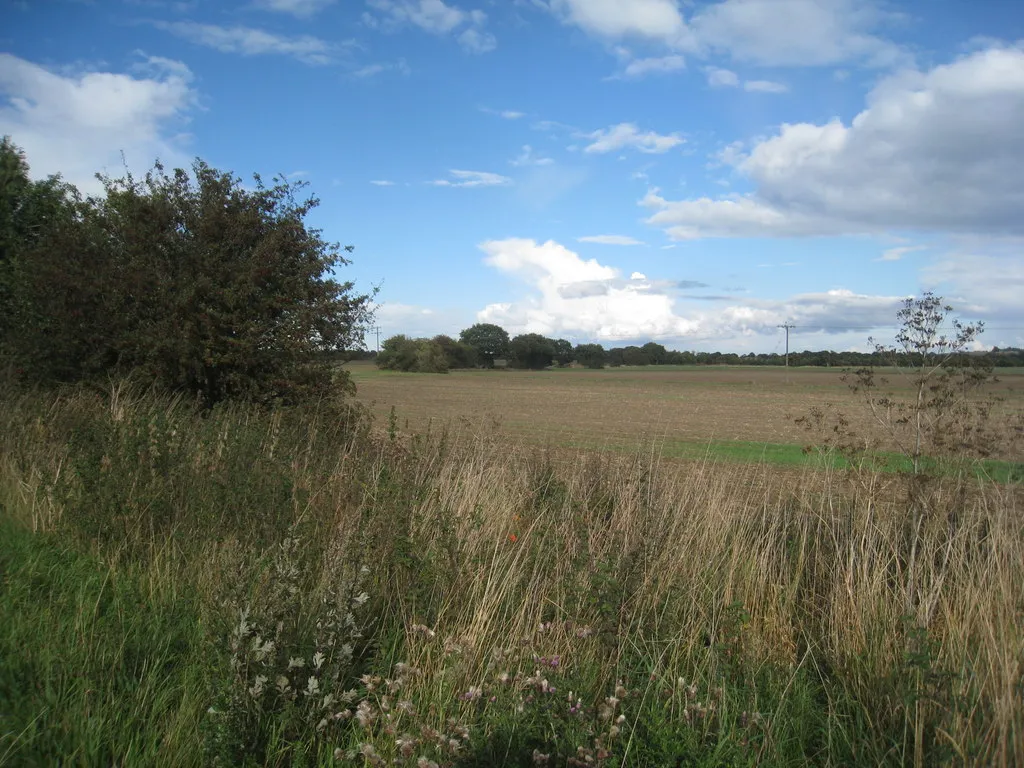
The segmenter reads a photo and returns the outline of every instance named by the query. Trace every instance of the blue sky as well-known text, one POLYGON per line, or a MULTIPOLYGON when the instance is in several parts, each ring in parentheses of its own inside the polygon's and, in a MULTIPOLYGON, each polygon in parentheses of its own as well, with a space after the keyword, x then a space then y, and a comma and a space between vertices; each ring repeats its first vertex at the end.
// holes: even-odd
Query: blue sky
POLYGON ((356 245, 353 264, 341 274, 365 288, 380 285, 378 319, 383 335, 453 333, 475 322, 612 346, 655 339, 674 349, 781 352, 784 322, 794 324, 792 348, 864 349, 868 336, 890 339, 899 300, 929 289, 942 294, 968 318, 987 321, 984 345, 1024 345, 1024 4, 1010 0, 902 2, 858 0, 266 0, 214 3, 132 0, 97 2, 6 2, 0 10, 0 130, 25 149, 35 177, 57 172, 91 192, 96 170, 120 174, 122 151, 133 171, 142 172, 158 157, 167 165, 187 165, 194 156, 240 175, 282 173, 308 182, 323 203, 311 219, 329 239, 356 245))

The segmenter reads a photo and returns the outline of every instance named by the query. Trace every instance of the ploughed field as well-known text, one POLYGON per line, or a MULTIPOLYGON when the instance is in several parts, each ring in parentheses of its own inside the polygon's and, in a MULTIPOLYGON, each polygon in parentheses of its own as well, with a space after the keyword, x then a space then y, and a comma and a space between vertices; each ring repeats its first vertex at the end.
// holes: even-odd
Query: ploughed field
MULTIPOLYGON (((794 421, 815 407, 839 406, 861 432, 876 428, 865 406, 840 379, 842 371, 836 368, 802 368, 662 366, 532 371, 494 370, 455 371, 445 375, 399 373, 379 370, 370 362, 356 362, 346 365, 358 387, 358 399, 372 407, 382 425, 386 425, 393 406, 400 431, 417 431, 468 421, 470 426, 491 428, 554 447, 626 449, 654 441, 668 456, 697 457, 713 445, 715 454, 756 460, 758 451, 799 454, 799 447, 820 441, 794 421)), ((1003 399, 995 408, 1001 424, 1024 409, 1024 370, 1012 369, 1000 373, 990 392, 1003 399)), ((891 376, 891 390, 898 395, 910 392, 898 374, 891 376)), ((994 458, 1019 462, 1021 457, 1003 453, 994 458)), ((787 464, 784 455, 773 457, 787 464)))

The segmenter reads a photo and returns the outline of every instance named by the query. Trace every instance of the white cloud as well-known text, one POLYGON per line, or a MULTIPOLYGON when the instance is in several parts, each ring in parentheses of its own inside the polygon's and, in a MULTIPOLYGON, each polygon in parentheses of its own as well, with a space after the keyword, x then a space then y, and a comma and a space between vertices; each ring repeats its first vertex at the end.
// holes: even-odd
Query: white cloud
POLYGON ((925 250, 925 246, 918 245, 916 246, 908 246, 896 247, 885 250, 878 261, 897 261, 902 259, 906 254, 923 250, 925 250))
POLYGON ((184 21, 180 22, 154 22, 155 26, 196 44, 212 48, 225 53, 236 53, 247 56, 273 54, 290 56, 306 64, 321 65, 332 63, 338 47, 318 38, 307 35, 288 37, 249 27, 237 26, 228 27, 184 21))
POLYGON ((387 187, 394 186, 395 182, 388 180, 371 180, 370 184, 377 186, 383 187, 387 187))
POLYGON ((764 80, 750 80, 743 83, 743 89, 749 92, 772 93, 784 93, 788 91, 788 86, 782 83, 764 80))
POLYGON ((513 333, 533 332, 613 343, 656 339, 690 347, 703 340, 714 340, 714 344, 751 337, 778 339, 778 325, 787 321, 799 326, 798 334, 833 334, 842 329, 856 329, 856 338, 861 341, 868 335, 861 329, 891 326, 902 297, 860 295, 843 289, 797 295, 784 300, 737 299, 725 296, 690 296, 679 291, 707 286, 697 281, 654 281, 641 272, 632 272, 628 280, 620 276, 617 270, 593 260, 587 260, 556 242, 517 238, 481 243, 487 264, 526 283, 530 291, 522 301, 488 305, 477 314, 478 321, 497 323, 513 333))
POLYGON ((674 147, 684 143, 684 139, 674 134, 670 135, 660 135, 652 131, 641 133, 635 124, 629 123, 623 123, 584 135, 583 138, 589 139, 593 142, 584 148, 584 152, 602 154, 618 150, 627 147, 632 147, 642 152, 658 154, 666 152, 674 147))
POLYGON ((337 0, 257 0, 257 6, 266 10, 291 14, 300 18, 307 18, 314 15, 335 2, 337 0))
POLYGON ((643 242, 629 236, 615 235, 598 235, 594 236, 586 236, 577 238, 578 242, 594 243, 599 244, 628 246, 637 245, 643 245, 643 242))
POLYGON ((1024 130, 1024 48, 1008 47, 979 51, 926 72, 907 70, 882 80, 867 97, 867 107, 847 125, 837 119, 825 124, 784 124, 776 135, 759 142, 747 154, 733 153, 736 170, 750 181, 755 190, 751 195, 670 201, 651 190, 642 202, 657 211, 648 221, 678 239, 707 236, 778 236, 874 233, 894 229, 946 232, 1024 233, 1024 130))
POLYGON ((636 37, 656 40, 671 45, 680 45, 687 38, 687 29, 675 0, 551 0, 549 7, 567 23, 573 24, 592 34, 605 38, 636 37))
POLYGON ((554 159, 547 157, 539 157, 535 155, 531 145, 524 145, 519 156, 509 163, 514 166, 539 166, 550 165, 554 163, 554 159))
POLYGON ((615 76, 618 79, 639 78, 652 73, 667 73, 679 71, 685 69, 685 59, 679 55, 668 55, 668 56, 634 59, 629 62, 621 73, 615 76))
POLYGON ((726 69, 711 67, 707 68, 707 80, 710 87, 737 87, 739 84, 739 79, 736 73, 726 69))
POLYGON ((447 5, 441 0, 367 0, 367 5, 384 14, 386 21, 395 24, 410 23, 428 32, 441 34, 450 32, 467 20, 467 14, 460 9, 447 5))
POLYGON ((454 34, 461 27, 456 37, 462 47, 470 53, 486 53, 498 46, 495 36, 483 29, 487 20, 487 14, 480 10, 465 11, 457 7, 448 5, 442 0, 367 0, 367 5, 382 15, 376 17, 368 13, 363 14, 363 20, 369 27, 391 31, 410 24, 430 33, 439 35, 454 34))
MULTIPOLYGON (((740 77, 733 71, 717 67, 706 67, 708 85, 713 88, 735 88, 741 85, 740 77)), ((742 83, 743 89, 749 92, 776 93, 783 93, 788 91, 788 87, 781 83, 765 80, 749 80, 742 83)))
POLYGON ((395 62, 389 63, 377 63, 364 66, 351 72, 351 77, 359 79, 365 79, 386 72, 397 72, 403 75, 408 75, 411 71, 405 59, 400 59, 395 62))
POLYGON ((442 179, 429 182, 433 186, 464 187, 498 186, 512 184, 512 179, 495 173, 452 169, 448 172, 455 180, 442 179))
MULTIPOLYGON (((921 276, 923 286, 932 289, 945 296, 958 311, 969 316, 978 316, 991 320, 990 325, 1009 325, 1015 330, 1018 338, 1024 335, 1024 306, 1021 301, 1024 291, 1024 260, 1020 257, 1024 249, 1024 238, 1011 238, 998 240, 970 238, 978 241, 959 245, 924 267, 921 276)), ((1005 345, 1008 334, 993 329, 985 333, 985 343, 1005 345)))
POLYGON ((690 23, 699 47, 706 51, 725 53, 734 59, 769 66, 825 66, 853 60, 880 67, 905 61, 906 57, 899 47, 873 33, 893 17, 881 10, 876 3, 863 0, 725 0, 704 6, 691 18, 690 23))
POLYGON ((487 114, 499 116, 505 119, 512 120, 517 120, 525 116, 525 113, 517 110, 498 110, 482 106, 477 109, 487 114))
POLYGON ((461 46, 468 52, 480 54, 489 52, 493 50, 497 47, 497 39, 493 34, 483 31, 475 27, 471 27, 466 29, 458 35, 458 40, 461 46))
POLYGON ((0 135, 9 135, 26 152, 34 178, 59 173, 86 192, 100 192, 101 186, 93 176, 98 170, 120 175, 122 167, 121 152, 134 169, 148 167, 157 157, 169 165, 188 165, 188 156, 179 131, 196 99, 190 85, 191 71, 181 62, 150 56, 135 68, 145 73, 137 77, 127 74, 103 72, 56 73, 13 55, 0 53, 0 92, 7 98, 0 102, 0 135))

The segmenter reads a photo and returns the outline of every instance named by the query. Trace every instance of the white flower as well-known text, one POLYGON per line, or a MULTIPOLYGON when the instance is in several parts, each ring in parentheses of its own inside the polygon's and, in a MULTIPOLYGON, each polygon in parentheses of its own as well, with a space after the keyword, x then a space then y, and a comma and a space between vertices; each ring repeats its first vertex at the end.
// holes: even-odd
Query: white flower
POLYGON ((320 669, 325 659, 324 653, 317 651, 313 656, 313 664, 316 669, 320 669))
POLYGON ((319 680, 314 676, 310 676, 307 681, 307 685, 304 693, 308 696, 312 696, 316 694, 319 690, 319 680))
POLYGON ((249 688, 250 695, 254 698, 259 698, 263 691, 268 680, 267 676, 259 675, 255 678, 254 685, 249 688))
POLYGON ((369 599, 369 594, 365 592, 362 592, 353 599, 353 604, 360 606, 364 605, 369 599))
POLYGON ((303 668, 305 665, 304 659, 300 657, 290 657, 288 663, 288 669, 290 670, 296 668, 303 668))

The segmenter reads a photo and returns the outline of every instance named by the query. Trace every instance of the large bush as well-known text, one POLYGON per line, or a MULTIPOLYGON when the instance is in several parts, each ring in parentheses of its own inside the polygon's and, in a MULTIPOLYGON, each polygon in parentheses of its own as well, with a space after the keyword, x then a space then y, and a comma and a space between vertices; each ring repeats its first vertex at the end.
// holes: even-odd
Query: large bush
POLYGON ((271 187, 255 176, 255 189, 244 187, 240 179, 197 160, 189 173, 179 168, 168 174, 159 164, 143 178, 103 179, 105 195, 82 199, 74 188, 55 179, 33 183, 18 149, 6 139, 0 148, 0 213, 2 257, 0 296, 5 304, 2 350, 19 377, 41 383, 80 381, 126 374, 168 390, 191 393, 208 405, 227 399, 293 401, 334 391, 341 384, 327 355, 356 345, 369 318, 369 296, 356 293, 352 282, 338 282, 332 273, 349 263, 338 246, 324 241, 319 231, 307 227, 304 220, 319 200, 296 197, 303 187, 278 178, 271 187))

